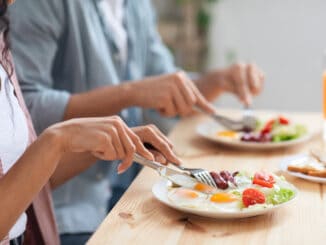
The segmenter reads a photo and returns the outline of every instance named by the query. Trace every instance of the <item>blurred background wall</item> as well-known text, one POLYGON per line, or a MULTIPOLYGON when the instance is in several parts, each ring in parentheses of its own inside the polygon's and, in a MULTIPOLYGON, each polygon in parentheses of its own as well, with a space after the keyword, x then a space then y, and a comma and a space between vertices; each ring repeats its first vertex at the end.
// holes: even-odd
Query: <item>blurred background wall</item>
MULTIPOLYGON (((321 83, 323 52, 326 48, 326 0, 186 0, 153 0, 154 4, 158 10, 159 22, 159 28, 164 40, 175 54, 178 65, 193 71, 202 71, 216 67, 223 67, 237 61, 255 62, 265 71, 266 77, 265 91, 254 101, 254 107, 271 109, 305 111, 321 111, 322 88, 321 83)), ((223 96, 217 103, 222 106, 233 107, 241 107, 236 99, 231 96, 223 96)))

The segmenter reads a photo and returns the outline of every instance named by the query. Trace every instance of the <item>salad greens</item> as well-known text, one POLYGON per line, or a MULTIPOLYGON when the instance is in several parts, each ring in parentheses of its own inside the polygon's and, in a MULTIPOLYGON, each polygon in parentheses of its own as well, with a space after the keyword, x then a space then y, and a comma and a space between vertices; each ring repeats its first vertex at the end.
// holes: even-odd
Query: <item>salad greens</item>
POLYGON ((282 188, 278 190, 275 190, 267 196, 266 201, 267 204, 271 204, 275 205, 280 204, 286 202, 290 200, 294 197, 295 193, 293 190, 289 189, 282 188))
POLYGON ((296 139, 302 136, 307 133, 307 130, 305 126, 298 124, 294 125, 277 125, 275 128, 275 125, 272 131, 272 141, 275 142, 279 142, 291 140, 296 139))

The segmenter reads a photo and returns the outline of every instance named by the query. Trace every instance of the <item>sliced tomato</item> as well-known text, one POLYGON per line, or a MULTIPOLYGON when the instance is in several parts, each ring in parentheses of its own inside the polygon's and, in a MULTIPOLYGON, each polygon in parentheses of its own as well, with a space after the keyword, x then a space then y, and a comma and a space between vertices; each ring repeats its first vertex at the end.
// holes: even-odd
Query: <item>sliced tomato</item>
POLYGON ((264 180, 258 179, 254 179, 253 182, 253 184, 255 184, 259 185, 263 187, 272 188, 273 186, 273 184, 268 182, 264 180))
POLYGON ((259 185, 263 187, 272 188, 275 182, 275 180, 273 176, 269 174, 263 172, 259 172, 254 175, 253 184, 255 184, 259 185))
POLYGON ((279 123, 283 125, 288 125, 289 123, 289 119, 288 119, 284 117, 280 116, 279 119, 279 123))
POLYGON ((242 195, 242 201, 245 207, 246 207, 257 204, 261 204, 265 203, 265 198, 264 194, 260 191, 256 189, 252 188, 245 189, 242 195))
POLYGON ((273 128, 273 126, 275 122, 275 120, 271 120, 267 122, 264 127, 261 131, 262 134, 267 134, 271 132, 273 128))

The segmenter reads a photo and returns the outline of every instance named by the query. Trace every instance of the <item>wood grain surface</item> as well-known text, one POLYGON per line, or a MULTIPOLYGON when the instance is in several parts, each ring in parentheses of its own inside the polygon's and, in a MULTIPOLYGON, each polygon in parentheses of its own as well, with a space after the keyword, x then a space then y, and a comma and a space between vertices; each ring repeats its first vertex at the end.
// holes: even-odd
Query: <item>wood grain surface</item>
MULTIPOLYGON (((286 178, 296 186, 300 192, 298 198, 290 205, 275 211, 266 215, 237 220, 221 220, 205 218, 179 212, 162 204, 153 197, 151 190, 153 184, 159 180, 159 176, 150 169, 143 169, 133 183, 88 242, 89 245, 123 244, 219 244, 227 245, 231 244, 278 245, 307 244, 318 245, 326 244, 326 186, 309 182, 283 174, 286 178)), ((295 147, 270 151, 246 151, 222 146, 197 136, 195 130, 199 123, 209 120, 208 118, 197 116, 181 120, 175 127, 169 136, 175 145, 175 150, 188 166, 206 168, 210 170, 243 170, 254 171, 262 169, 278 173, 280 160, 287 156, 308 151, 313 147, 322 146, 321 134, 322 118, 320 113, 282 113, 297 122, 305 123, 316 134, 310 141, 295 147)), ((276 114, 272 112, 264 111, 258 113, 262 117, 269 117, 276 114)), ((239 115, 239 111, 223 110, 226 115, 235 116, 239 115)))

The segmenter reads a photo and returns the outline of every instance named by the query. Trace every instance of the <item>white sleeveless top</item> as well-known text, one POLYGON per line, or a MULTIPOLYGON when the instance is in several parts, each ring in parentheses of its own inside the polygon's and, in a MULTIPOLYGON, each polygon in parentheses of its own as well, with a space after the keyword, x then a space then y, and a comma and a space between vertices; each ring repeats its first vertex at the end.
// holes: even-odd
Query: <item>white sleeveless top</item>
MULTIPOLYGON (((14 89, 8 77, 7 73, 0 64, 0 77, 1 81, 0 100, 0 172, 0 177, 6 174, 24 152, 28 144, 28 128, 25 116, 14 93, 14 89)), ((9 232, 9 239, 15 238, 21 235, 26 229, 27 217, 25 213, 23 213, 9 232)), ((12 193, 12 201, 15 202, 15 193, 12 193)))

